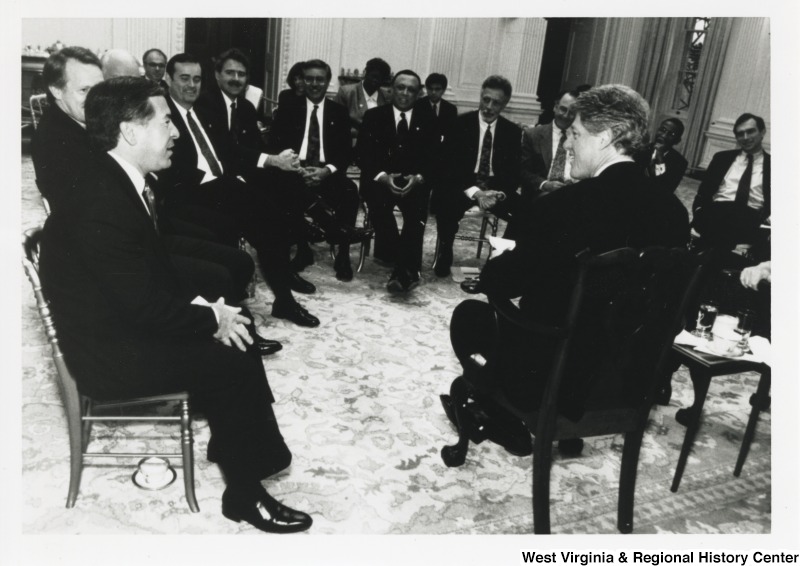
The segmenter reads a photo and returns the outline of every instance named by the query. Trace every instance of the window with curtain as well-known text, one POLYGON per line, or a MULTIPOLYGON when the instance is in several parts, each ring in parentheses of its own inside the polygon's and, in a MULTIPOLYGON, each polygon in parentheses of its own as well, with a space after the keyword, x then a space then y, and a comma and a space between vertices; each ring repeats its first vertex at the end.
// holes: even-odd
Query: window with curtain
POLYGON ((684 45, 679 74, 672 108, 677 111, 689 109, 692 101, 692 97, 696 83, 702 53, 707 37, 709 24, 711 19, 698 17, 689 19, 684 38, 684 45))

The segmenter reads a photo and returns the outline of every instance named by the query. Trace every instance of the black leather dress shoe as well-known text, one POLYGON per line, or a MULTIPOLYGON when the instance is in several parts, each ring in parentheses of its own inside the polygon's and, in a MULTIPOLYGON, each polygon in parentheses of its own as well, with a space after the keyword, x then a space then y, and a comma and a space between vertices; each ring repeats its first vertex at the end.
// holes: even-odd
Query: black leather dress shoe
POLYGON ((482 292, 480 284, 480 280, 477 276, 476 278, 469 278, 461 282, 460 286, 463 292, 470 294, 478 294, 482 292))
POLYGON ((273 354, 281 350, 283 345, 279 342, 274 340, 270 340, 257 335, 255 339, 255 343, 259 350, 262 356, 265 356, 273 354))
POLYGON ((409 290, 411 283, 411 276, 404 268, 397 267, 392 273, 388 282, 387 283, 387 290, 392 294, 401 294, 406 292, 409 290))
POLYGON ((270 533, 285 534, 301 532, 310 528, 313 522, 312 517, 303 512, 292 509, 271 497, 265 490, 255 499, 240 496, 230 489, 226 489, 222 497, 222 514, 227 518, 237 523, 243 520, 259 530, 270 533))
POLYGON ((291 290, 298 293, 305 294, 312 294, 316 292, 316 288, 313 284, 306 280, 301 277, 297 273, 293 272, 289 274, 289 285, 291 290))
POLYGON ((337 254, 334 263, 334 268, 337 280, 348 282, 353 279, 353 271, 350 259, 349 254, 337 254))
POLYGON ((273 303, 272 314, 274 317, 288 320, 300 326, 307 327, 319 327, 320 321, 299 304, 295 302, 286 304, 277 303, 273 303))

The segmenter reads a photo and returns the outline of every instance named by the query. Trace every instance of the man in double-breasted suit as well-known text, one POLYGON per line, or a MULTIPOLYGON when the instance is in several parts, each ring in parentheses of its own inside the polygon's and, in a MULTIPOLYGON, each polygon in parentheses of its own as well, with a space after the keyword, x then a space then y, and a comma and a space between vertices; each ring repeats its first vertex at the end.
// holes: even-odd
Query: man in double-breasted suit
POLYGON ((494 75, 487 78, 482 85, 479 109, 459 116, 456 133, 457 144, 453 158, 455 182, 453 190, 443 197, 443 201, 437 214, 437 227, 439 232, 440 246, 436 262, 436 275, 441 277, 449 274, 453 258, 453 242, 458 229, 458 224, 466 211, 476 205, 482 210, 491 212, 510 221, 512 212, 518 206, 519 196, 521 128, 500 115, 511 98, 512 86, 505 77, 494 75))
POLYGON ((260 481, 288 467, 292 456, 282 437, 270 404, 274 401, 253 336, 254 329, 246 311, 219 302, 198 304, 182 291, 175 270, 157 231, 149 191, 148 175, 169 166, 177 131, 170 119, 170 111, 159 87, 145 78, 121 77, 95 85, 86 99, 87 132, 98 152, 90 174, 82 175, 65 205, 52 213, 44 228, 40 260, 42 284, 50 302, 65 359, 82 393, 101 400, 156 395, 186 390, 207 417, 215 450, 209 456, 221 466, 228 486, 222 497, 222 514, 235 521, 244 520, 266 532, 297 532, 311 527, 311 517, 282 505, 265 491, 260 481))
POLYGON ((429 194, 430 158, 435 136, 435 127, 413 108, 421 88, 421 80, 415 72, 406 69, 395 75, 392 88, 393 100, 392 104, 370 110, 365 114, 357 145, 361 174, 361 188, 375 231, 375 257, 396 265, 386 287, 392 293, 405 293, 419 284, 424 231, 426 223, 429 194), (393 213, 394 206, 398 206, 403 216, 403 228, 400 234, 393 213))

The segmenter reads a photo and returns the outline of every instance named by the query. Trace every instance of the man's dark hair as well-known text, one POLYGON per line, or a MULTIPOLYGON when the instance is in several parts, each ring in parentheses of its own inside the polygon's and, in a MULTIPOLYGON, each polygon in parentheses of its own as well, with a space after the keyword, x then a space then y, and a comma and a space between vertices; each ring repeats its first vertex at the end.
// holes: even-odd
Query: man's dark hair
POLYGON ((391 76, 391 67, 387 62, 380 58, 374 58, 367 61, 365 70, 365 74, 368 74, 373 71, 379 73, 384 80, 388 80, 391 76))
POLYGON ((392 80, 392 86, 397 78, 403 75, 411 76, 416 78, 420 86, 422 85, 422 81, 420 77, 417 73, 409 69, 405 69, 400 71, 395 74, 392 80))
POLYGON ((155 111, 149 99, 158 96, 164 96, 163 89, 145 77, 117 77, 99 83, 90 90, 85 101, 86 126, 91 144, 100 151, 109 151, 117 146, 122 122, 144 122, 154 115, 155 111))
POLYGON ((249 59, 245 53, 239 49, 235 48, 231 48, 226 50, 217 57, 215 61, 215 72, 221 72, 222 68, 226 61, 231 60, 235 61, 243 65, 249 74, 250 64, 249 59))
POLYGON ((668 122, 675 125, 675 133, 678 139, 682 138, 682 136, 685 130, 685 127, 683 123, 680 119, 674 117, 670 117, 663 120, 662 123, 668 122))
POLYGON ((509 80, 501 75, 490 75, 483 83, 481 87, 482 90, 487 88, 498 89, 503 91, 507 99, 510 99, 512 94, 512 86, 509 80))
POLYGON ((601 85, 582 93, 572 107, 573 112, 579 117, 584 127, 593 135, 609 129, 613 137, 612 141, 619 152, 628 155, 634 155, 644 147, 648 139, 648 125, 649 105, 639 93, 624 85, 601 85))
POLYGON ((326 73, 326 77, 329 82, 332 78, 332 74, 331 67, 327 63, 319 59, 311 59, 304 63, 302 68, 303 74, 306 70, 313 69, 323 69, 326 73))
POLYGON ((297 76, 302 77, 305 63, 303 60, 294 64, 290 69, 288 74, 286 78, 286 82, 290 89, 294 89, 294 81, 297 76))
POLYGON ((192 55, 187 53, 179 53, 170 58, 166 66, 166 73, 172 78, 174 78, 175 65, 179 63, 182 64, 200 64, 199 59, 192 55))
POLYGON ((142 57, 142 62, 144 63, 147 57, 152 53, 159 53, 166 61, 167 57, 166 54, 161 50, 157 48, 151 48, 144 52, 143 56, 142 57))
POLYGON ((572 97, 577 99, 580 94, 591 89, 591 85, 587 84, 583 84, 571 89, 566 89, 559 92, 556 97, 555 102, 558 103, 562 97, 566 94, 568 94, 572 97))
POLYGON ((66 66, 69 59, 75 60, 83 64, 97 66, 102 72, 102 65, 99 58, 91 51, 85 48, 76 46, 66 47, 57 52, 52 54, 47 60, 44 65, 42 76, 46 89, 47 98, 49 103, 54 104, 55 100, 49 89, 51 86, 56 88, 63 89, 66 83, 66 66))
POLYGON ((761 132, 766 132, 766 127, 765 122, 763 118, 750 113, 744 113, 737 118, 734 124, 733 129, 735 135, 736 131, 736 128, 743 123, 751 119, 755 121, 758 129, 761 132))
POLYGON ((431 73, 425 80, 425 85, 426 89, 430 89, 434 85, 438 85, 442 86, 443 90, 446 90, 448 85, 448 81, 447 77, 443 74, 439 73, 431 73))

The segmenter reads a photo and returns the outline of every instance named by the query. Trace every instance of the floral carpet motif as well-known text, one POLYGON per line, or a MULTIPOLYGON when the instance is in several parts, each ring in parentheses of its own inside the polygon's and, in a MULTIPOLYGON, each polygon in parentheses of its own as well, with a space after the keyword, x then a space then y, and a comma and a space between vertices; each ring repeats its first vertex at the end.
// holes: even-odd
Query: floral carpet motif
MULTIPOLYGON (((299 300, 323 322, 318 329, 303 329, 269 316, 272 295, 261 280, 249 305, 262 335, 283 342, 284 350, 263 360, 276 398, 275 412, 294 459, 290 470, 267 482, 269 491, 289 505, 313 514, 313 534, 508 534, 532 532, 531 459, 515 457, 489 442, 471 447, 464 467, 448 469, 439 456, 440 447, 455 441, 456 435, 443 413, 438 398, 460 371, 450 347, 448 329, 450 312, 465 297, 451 278, 437 279, 430 269, 435 238, 435 221, 427 228, 422 284, 407 297, 391 297, 384 288, 389 272, 369 258, 351 283, 337 282, 326 247, 315 247, 316 263, 302 274, 317 285, 318 292, 299 300)), ((56 534, 154 533, 258 533, 249 526, 224 520, 218 507, 224 484, 218 467, 204 459, 210 433, 204 420, 195 421, 196 492, 201 511, 195 515, 187 508, 181 479, 161 491, 141 491, 130 481, 136 461, 117 463, 101 461, 85 468, 76 507, 64 509, 69 475, 67 433, 49 350, 27 280, 22 280, 23 532, 56 534)), ((731 475, 758 379, 754 373, 713 379, 702 423, 678 493, 669 490, 685 428, 674 421, 675 410, 692 402, 691 382, 684 367, 674 375, 672 403, 652 411, 640 459, 634 522, 634 533, 768 533, 771 528, 770 412, 763 412, 741 478, 731 475)), ((551 517, 553 533, 615 533, 621 435, 588 439, 582 455, 571 459, 555 454, 552 470, 551 517)), ((178 433, 161 426, 134 424, 110 429, 95 427, 105 446, 172 450, 178 433), (172 435, 166 444, 157 437, 172 435)), ((29 157, 23 156, 23 229, 38 225, 44 219, 29 157)), ((473 244, 458 243, 455 254, 460 265, 479 266, 473 244)), ((688 181, 681 191, 696 191, 696 182, 688 181)))

